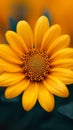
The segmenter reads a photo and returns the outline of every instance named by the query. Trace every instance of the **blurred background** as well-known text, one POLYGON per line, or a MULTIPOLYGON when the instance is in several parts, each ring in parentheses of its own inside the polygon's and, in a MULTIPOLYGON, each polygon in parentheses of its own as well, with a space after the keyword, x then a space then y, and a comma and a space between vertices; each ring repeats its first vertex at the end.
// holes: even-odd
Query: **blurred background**
POLYGON ((70 34, 71 38, 71 42, 73 40, 72 36, 73 30, 73 0, 39 0, 41 1, 37 0, 2 0, 0 3, 0 28, 1 26, 2 30, 5 30, 5 28, 9 29, 10 27, 10 20, 12 19, 16 21, 16 22, 22 19, 24 19, 28 21, 31 25, 33 28, 34 26, 34 25, 38 17, 45 14, 49 19, 51 24, 57 23, 61 25, 62 27, 63 33, 67 33, 70 34))
MULTIPOLYGON (((69 85, 70 94, 69 98, 65 99, 61 98, 55 96, 55 103, 56 103, 54 111, 50 113, 45 112, 39 105, 38 102, 36 105, 32 110, 28 112, 24 111, 21 105, 21 95, 18 97, 10 100, 6 100, 3 95, 5 89, 1 88, 0 89, 0 130, 62 130, 66 129, 67 130, 73 130, 73 85, 69 85)), ((73 48, 73 0, 3 0, 1 1, 0 2, 0 43, 6 43, 5 36, 5 32, 10 29, 14 30, 15 32, 16 28, 16 25, 19 20, 24 20, 28 21, 31 25, 31 26, 33 30, 36 20, 42 15, 43 15, 47 16, 50 22, 50 25, 55 24, 55 23, 60 24, 62 28, 62 32, 65 33, 69 34, 71 38, 71 44, 70 44, 73 48)))

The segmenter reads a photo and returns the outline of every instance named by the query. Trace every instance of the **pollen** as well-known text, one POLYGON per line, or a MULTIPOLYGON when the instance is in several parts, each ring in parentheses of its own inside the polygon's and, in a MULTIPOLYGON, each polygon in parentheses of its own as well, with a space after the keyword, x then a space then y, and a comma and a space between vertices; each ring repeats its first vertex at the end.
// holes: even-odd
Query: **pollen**
POLYGON ((46 77, 49 72, 49 65, 50 61, 48 56, 46 52, 42 52, 34 49, 32 50, 31 50, 23 56, 23 69, 26 76, 28 78, 32 81, 34 81, 38 82, 44 80, 45 77, 46 79, 46 77))

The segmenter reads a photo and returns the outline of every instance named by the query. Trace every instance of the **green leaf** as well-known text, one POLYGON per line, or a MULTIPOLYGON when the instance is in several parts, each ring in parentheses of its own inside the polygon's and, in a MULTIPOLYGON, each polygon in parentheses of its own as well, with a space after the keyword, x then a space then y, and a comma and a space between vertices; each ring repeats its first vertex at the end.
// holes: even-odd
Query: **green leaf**
POLYGON ((0 94, 0 101, 4 103, 5 102, 10 103, 14 102, 12 103, 19 103, 20 101, 20 96, 14 98, 8 99, 5 98, 3 93, 1 96, 0 94))
POLYGON ((73 119, 73 102, 71 102, 58 108, 58 112, 63 115, 71 119, 73 119))

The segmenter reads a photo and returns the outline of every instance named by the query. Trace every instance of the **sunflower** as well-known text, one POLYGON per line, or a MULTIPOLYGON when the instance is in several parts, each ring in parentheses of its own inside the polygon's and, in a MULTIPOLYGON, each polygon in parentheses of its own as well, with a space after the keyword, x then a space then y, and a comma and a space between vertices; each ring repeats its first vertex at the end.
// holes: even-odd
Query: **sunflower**
POLYGON ((58 24, 52 25, 50 28, 48 19, 44 16, 41 16, 37 21, 35 25, 34 31, 33 32, 30 26, 27 22, 23 20, 18 22, 16 29, 16 32, 12 31, 11 30, 6 32, 6 37, 8 44, 0 44, 0 86, 7 87, 5 91, 5 97, 9 99, 9 98, 13 98, 17 96, 23 92, 22 99, 22 105, 25 110, 28 111, 34 106, 37 101, 37 99, 40 105, 41 105, 43 109, 49 112, 53 110, 55 102, 54 101, 54 95, 56 95, 62 97, 67 97, 69 96, 69 92, 65 84, 69 84, 73 83, 73 49, 68 47, 70 42, 70 36, 66 34, 62 35, 61 32, 61 28, 58 24))

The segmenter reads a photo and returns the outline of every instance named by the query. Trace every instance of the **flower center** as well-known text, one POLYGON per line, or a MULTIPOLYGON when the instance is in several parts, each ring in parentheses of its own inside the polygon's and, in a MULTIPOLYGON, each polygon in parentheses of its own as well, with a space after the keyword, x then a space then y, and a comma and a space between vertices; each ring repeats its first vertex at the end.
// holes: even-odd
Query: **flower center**
POLYGON ((34 50, 31 50, 23 56, 23 69, 26 76, 28 78, 32 81, 34 81, 38 82, 42 80, 46 77, 49 72, 49 58, 46 53, 47 52, 42 52, 32 49, 34 50))

